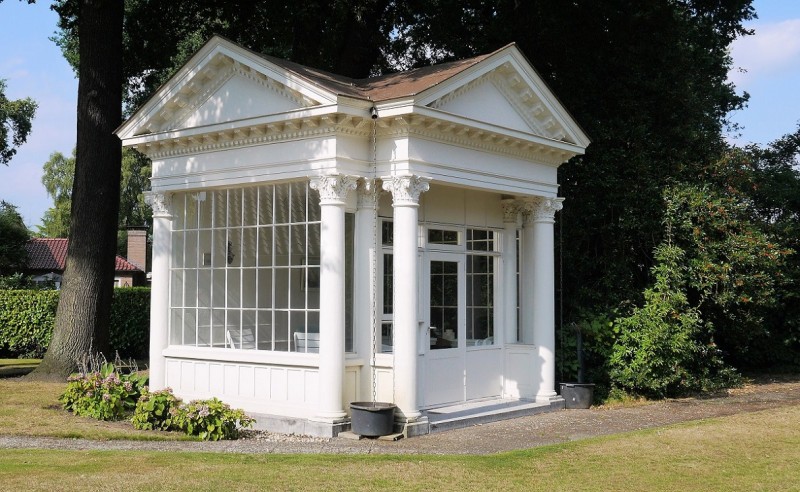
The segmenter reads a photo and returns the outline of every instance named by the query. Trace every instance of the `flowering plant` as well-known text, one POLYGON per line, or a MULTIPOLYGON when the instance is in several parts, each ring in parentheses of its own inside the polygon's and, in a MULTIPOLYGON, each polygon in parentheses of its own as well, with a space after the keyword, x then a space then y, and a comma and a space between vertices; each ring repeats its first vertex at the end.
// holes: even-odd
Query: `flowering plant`
POLYGON ((180 406, 180 399, 174 396, 170 387, 166 389, 150 393, 146 391, 140 396, 137 402, 132 419, 132 423, 135 428, 141 430, 163 430, 165 431, 174 429, 173 420, 174 411, 180 406))
POLYGON ((58 398, 64 408, 77 415, 90 417, 100 420, 117 420, 122 418, 135 407, 136 402, 146 383, 147 377, 133 373, 129 374, 119 374, 114 365, 110 363, 104 363, 98 371, 74 374, 69 377, 66 391, 58 398))
POLYGON ((183 430, 186 434, 197 436, 204 440, 234 439, 238 437, 240 428, 246 428, 252 426, 254 419, 250 418, 241 409, 231 409, 230 406, 215 398, 208 400, 198 400, 192 401, 177 408, 173 407, 171 411, 173 425, 178 429, 183 430))

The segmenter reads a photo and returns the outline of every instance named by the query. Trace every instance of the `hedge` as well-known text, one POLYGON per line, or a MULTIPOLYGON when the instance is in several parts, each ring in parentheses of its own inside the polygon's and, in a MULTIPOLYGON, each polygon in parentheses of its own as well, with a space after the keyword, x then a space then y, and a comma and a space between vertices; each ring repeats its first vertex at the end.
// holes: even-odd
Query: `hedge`
MULTIPOLYGON (((51 339, 59 296, 59 292, 52 290, 0 290, 0 356, 8 357, 39 358, 43 356, 51 339)), ((110 332, 110 342, 112 351, 116 351, 124 358, 146 358, 149 350, 149 332, 150 288, 116 288, 113 295, 110 332)))

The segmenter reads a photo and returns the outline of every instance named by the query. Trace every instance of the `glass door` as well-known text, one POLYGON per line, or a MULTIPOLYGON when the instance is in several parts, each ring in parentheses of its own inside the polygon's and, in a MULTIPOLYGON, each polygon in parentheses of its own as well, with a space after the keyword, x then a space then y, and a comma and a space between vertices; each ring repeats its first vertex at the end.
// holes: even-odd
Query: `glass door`
POLYGON ((465 280, 464 255, 459 253, 432 253, 428 257, 426 272, 427 285, 429 336, 424 385, 426 406, 462 401, 465 397, 466 295, 465 280))

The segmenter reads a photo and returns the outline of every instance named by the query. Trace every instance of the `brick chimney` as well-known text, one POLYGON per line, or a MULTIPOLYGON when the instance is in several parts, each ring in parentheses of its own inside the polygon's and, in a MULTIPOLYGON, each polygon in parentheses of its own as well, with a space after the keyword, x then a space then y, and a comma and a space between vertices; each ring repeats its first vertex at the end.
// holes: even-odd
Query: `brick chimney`
POLYGON ((135 265, 145 272, 147 271, 146 259, 147 249, 147 227, 127 227, 127 260, 135 265))

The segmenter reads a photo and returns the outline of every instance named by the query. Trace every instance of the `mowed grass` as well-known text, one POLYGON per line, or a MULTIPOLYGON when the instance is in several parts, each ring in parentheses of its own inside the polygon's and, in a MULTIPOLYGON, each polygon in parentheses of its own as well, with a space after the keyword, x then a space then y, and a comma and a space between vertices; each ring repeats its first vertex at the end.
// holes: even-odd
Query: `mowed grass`
POLYGON ((800 405, 605 437, 524 451, 487 456, 386 456, 312 455, 255 455, 199 453, 6 450, 0 455, 0 489, 19 490, 409 490, 638 490, 685 491, 800 490, 800 405))
MULTIPOLYGON (((157 440, 189 439, 182 434, 150 431, 136 431, 129 422, 104 422, 77 416, 63 410, 58 400, 59 395, 66 389, 66 383, 34 382, 24 381, 19 378, 0 379, 0 435, 35 436, 42 436, 107 440, 112 439, 157 440)), ((0 491, 4 485, 0 480, 0 491)))

